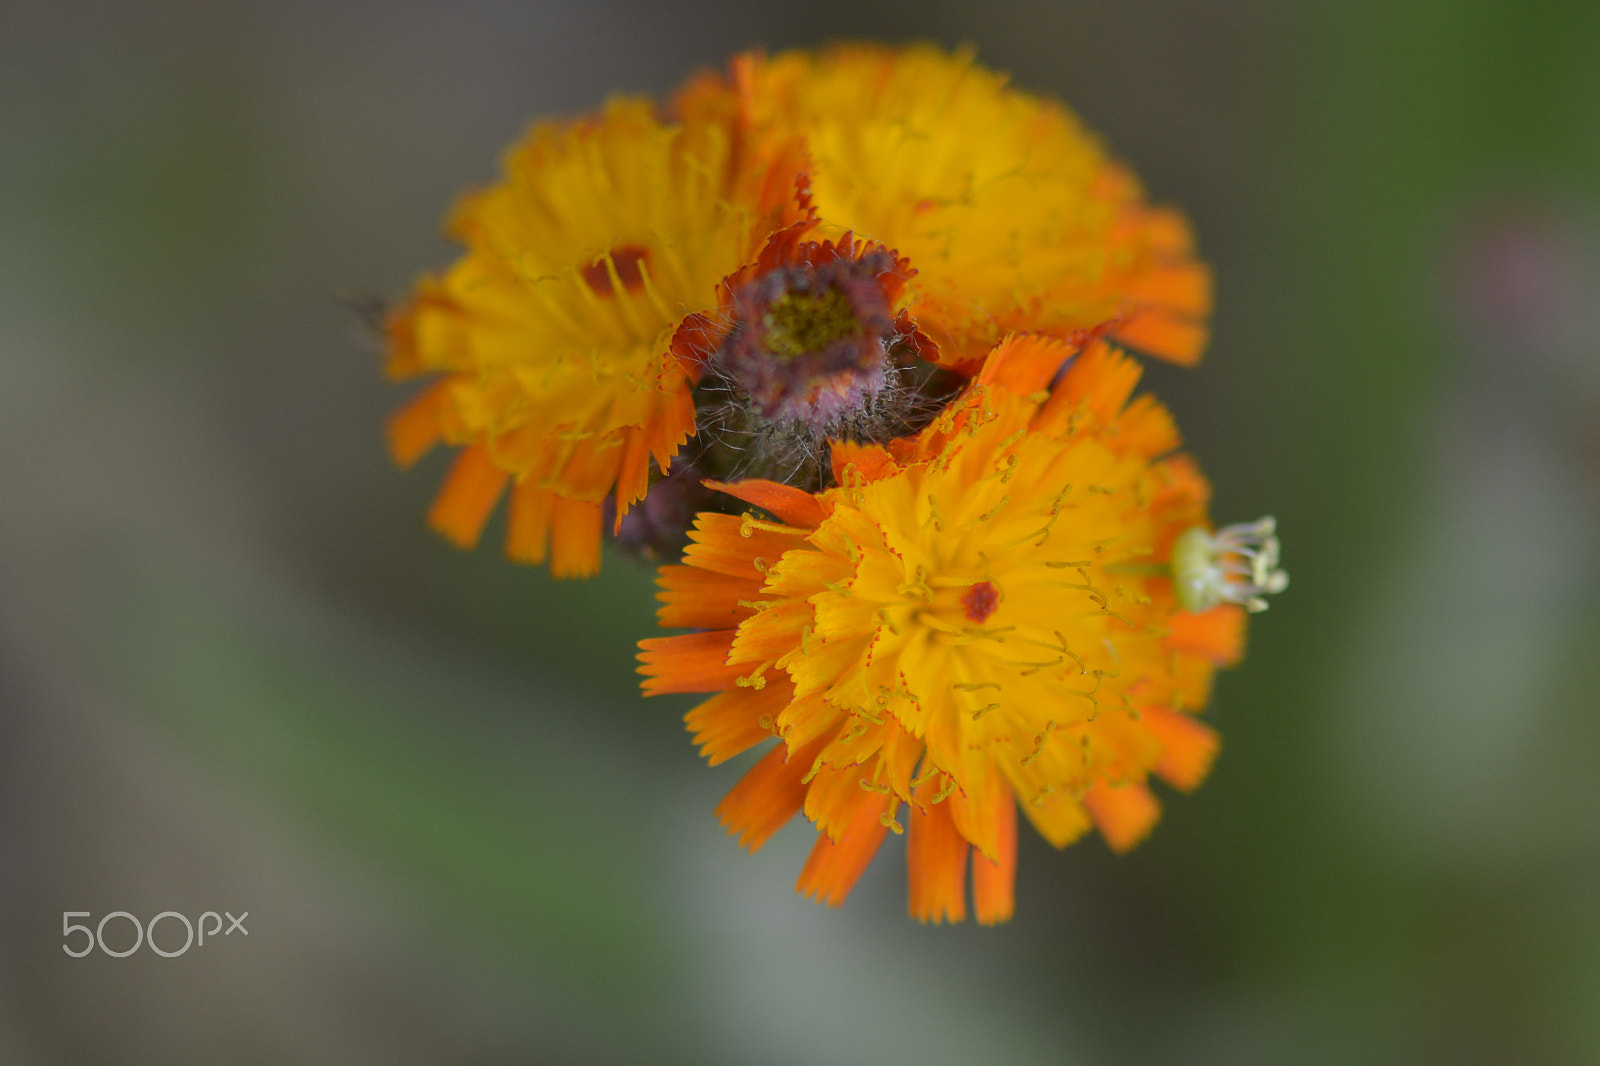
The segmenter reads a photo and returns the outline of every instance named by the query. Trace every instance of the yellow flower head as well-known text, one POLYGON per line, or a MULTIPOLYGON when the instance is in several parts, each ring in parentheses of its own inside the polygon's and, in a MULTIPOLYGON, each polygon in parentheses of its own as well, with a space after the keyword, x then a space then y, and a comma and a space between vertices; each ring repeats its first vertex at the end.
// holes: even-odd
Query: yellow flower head
POLYGON ((672 336, 686 315, 715 309, 717 285, 793 213, 793 166, 750 167, 729 124, 665 122, 644 101, 618 99, 593 119, 539 125, 506 157, 504 181, 462 200, 449 227, 467 252, 445 275, 423 281, 410 302, 391 318, 389 370, 393 376, 440 375, 391 425, 391 446, 398 460, 408 465, 439 440, 464 447, 431 513, 432 524, 459 544, 472 545, 507 483, 514 482, 506 547, 513 558, 540 562, 550 547, 556 574, 587 574, 598 566, 602 502, 614 489, 620 513, 645 494, 651 457, 663 469, 695 425, 688 387, 694 370, 670 352, 672 336))
POLYGON ((1209 272, 1192 257, 1192 237, 1181 214, 1147 205, 1132 174, 1107 157, 1098 143, 1061 104, 1010 88, 1005 76, 978 65, 970 52, 948 53, 932 46, 843 45, 818 52, 787 52, 768 59, 752 53, 735 59, 726 78, 702 74, 681 92, 678 105, 688 115, 738 114, 748 125, 750 140, 803 138, 809 156, 812 193, 826 234, 847 230, 895 249, 919 271, 903 304, 940 345, 946 365, 972 364, 1007 332, 1025 330, 1063 335, 1103 328, 1126 346, 1188 365, 1199 360, 1210 306, 1209 272))
POLYGON ((767 481, 723 487, 780 519, 701 514, 683 565, 661 569, 662 625, 702 630, 641 643, 645 692, 718 692, 687 718, 713 764, 777 735, 779 742, 722 802, 720 817, 753 850, 799 810, 822 832, 797 888, 832 905, 842 901, 888 832, 907 832, 911 914, 924 921, 964 918, 969 851, 976 916, 987 924, 1011 916, 1018 804, 1045 838, 1062 847, 1094 824, 1117 851, 1142 840, 1160 811, 1146 780, 1153 773, 1183 790, 1199 785, 1217 747, 1216 735, 1192 715, 1206 704, 1214 669, 1239 657, 1244 612, 1232 602, 1195 615, 1181 609, 1173 568, 1173 547, 1188 530, 1206 525, 1207 484, 1184 455, 1167 411, 1148 397, 1128 402, 1140 368, 1099 341, 1079 353, 1052 389, 1048 386, 1073 350, 1060 341, 1027 335, 1006 340, 988 359, 981 376, 923 433, 883 448, 835 444, 833 458, 838 487, 815 496, 767 481))

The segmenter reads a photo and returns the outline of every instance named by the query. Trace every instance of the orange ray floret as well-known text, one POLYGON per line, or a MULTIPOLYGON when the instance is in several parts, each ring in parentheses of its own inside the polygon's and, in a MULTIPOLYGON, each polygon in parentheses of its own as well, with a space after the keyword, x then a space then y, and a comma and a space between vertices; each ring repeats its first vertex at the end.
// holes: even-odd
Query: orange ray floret
POLYGON ((1013 913, 1018 808, 1058 847, 1094 826, 1118 852, 1141 841, 1160 815, 1151 775, 1187 791, 1202 782, 1216 754, 1217 734, 1192 716, 1218 666, 1233 663, 1241 646, 1243 613, 1231 603, 1197 615, 1180 609, 1169 552, 1184 530, 1205 527, 1206 485, 1190 460, 1168 453, 1177 437, 1148 429, 1171 421, 1151 403, 1130 399, 1139 367, 1099 341, 1080 351, 1049 337, 1019 336, 1000 344, 965 393, 919 435, 889 450, 840 445, 834 463, 852 474, 805 504, 781 486, 749 481, 727 490, 781 513, 788 523, 702 514, 683 565, 662 568, 663 623, 740 617, 734 628, 642 642, 646 691, 716 691, 690 718, 698 740, 714 759, 775 734, 780 741, 718 809, 721 818, 750 842, 768 839, 780 814, 802 812, 821 832, 798 888, 830 906, 841 902, 888 831, 906 834, 911 914, 921 921, 957 921, 966 917, 969 869, 973 911, 981 923, 1004 921, 1013 913))
POLYGON ((796 890, 817 901, 830 906, 838 906, 842 903, 870 862, 888 831, 881 816, 888 803, 884 797, 876 797, 861 804, 837 840, 825 835, 820 835, 796 883, 796 890))
POLYGON ((1015 803, 1006 802, 999 807, 994 826, 998 854, 992 858, 979 852, 973 853, 972 864, 974 909, 979 923, 987 925, 1009 920, 1014 911, 1014 889, 1017 839, 1015 803))
MULTIPOLYGON (((925 922, 962 921, 966 915, 966 871, 971 845, 961 835, 951 817, 949 805, 932 803, 925 800, 911 809, 907 834, 908 904, 912 917, 925 922)), ((931 786, 924 786, 925 791, 932 792, 931 786)))

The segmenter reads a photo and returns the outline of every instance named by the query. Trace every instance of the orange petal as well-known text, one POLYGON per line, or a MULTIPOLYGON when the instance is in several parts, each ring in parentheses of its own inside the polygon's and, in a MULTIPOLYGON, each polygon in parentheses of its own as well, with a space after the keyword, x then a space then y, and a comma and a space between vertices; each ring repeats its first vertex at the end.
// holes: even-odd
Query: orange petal
POLYGON ((1118 341, 1135 350, 1185 366, 1192 366, 1199 363, 1209 331, 1200 322, 1154 309, 1147 309, 1134 313, 1129 320, 1113 329, 1113 335, 1118 341))
POLYGON ((1003 820, 1014 808, 1014 801, 1008 782, 990 760, 972 760, 971 767, 963 772, 962 788, 952 793, 944 802, 960 834, 982 854, 994 859, 999 858, 999 841, 1003 820))
POLYGON ((750 479, 735 483, 724 483, 708 480, 703 482, 708 488, 725 493, 764 509, 786 524, 802 529, 814 529, 826 518, 826 514, 816 496, 797 488, 763 479, 750 479))
POLYGON ((911 782, 918 759, 925 749, 922 740, 901 727, 897 720, 889 718, 891 728, 882 750, 883 777, 899 797, 909 800, 911 795, 911 782))
POLYGON ((446 399, 446 390, 441 382, 431 385, 390 418, 387 429, 387 439, 391 455, 395 463, 402 468, 409 468, 441 439, 439 419, 441 406, 446 399))
POLYGON ((998 816, 997 835, 997 854, 993 860, 975 852, 972 859, 973 896, 975 916, 980 924, 990 925, 1009 920, 1014 913, 1014 887, 1016 863, 1017 831, 1016 805, 1009 792, 998 816))
POLYGON ((1014 334, 1002 339, 985 360, 979 381, 985 384, 999 385, 1020 396, 1030 396, 1047 387, 1065 360, 1073 354, 1073 349, 1059 339, 1034 334, 1014 334))
POLYGON ((765 566, 778 560, 786 552, 803 544, 799 533, 783 533, 761 528, 750 528, 748 537, 741 534, 746 525, 739 516, 702 512, 696 516, 691 542, 685 550, 683 562, 698 568, 734 577, 765 581, 765 566))
POLYGON ((859 809, 864 803, 874 803, 881 809, 881 795, 860 787, 865 774, 861 766, 849 765, 838 767, 823 765, 809 783, 803 812, 828 838, 837 842, 853 824, 859 809))
POLYGON ((1125 853, 1144 840, 1160 816, 1160 804, 1148 787, 1141 783, 1129 783, 1117 787, 1098 780, 1084 795, 1083 802, 1108 845, 1117 853, 1125 853))
POLYGON ((792 751, 819 741, 826 743, 828 736, 836 731, 845 718, 845 714, 826 700, 822 692, 814 691, 791 702, 780 714, 777 719, 780 734, 792 751))
POLYGON ((1232 666, 1243 656, 1245 635, 1246 611, 1237 604, 1223 604, 1202 613, 1176 612, 1167 621, 1172 632, 1165 638, 1166 646, 1181 653, 1197 655, 1218 666, 1232 666))
POLYGON ((1146 239, 1153 249, 1170 254, 1179 255, 1191 252, 1195 243, 1188 220, 1178 211, 1168 208, 1152 208, 1146 212, 1143 221, 1143 229, 1146 239))
POLYGON ((615 495, 616 506, 613 533, 620 532, 625 517, 632 504, 643 498, 647 494, 649 478, 649 436, 643 431, 636 429, 625 434, 622 455, 616 476, 615 495))
POLYGON ((1143 368, 1135 361, 1101 340, 1096 340, 1085 349, 1062 376, 1045 411, 1041 416, 1041 421, 1061 419, 1079 405, 1086 406, 1103 425, 1114 424, 1143 374, 1143 368))
POLYGON ((832 471, 835 481, 842 485, 852 484, 857 479, 862 482, 871 482, 894 473, 900 468, 884 447, 874 444, 864 444, 840 440, 830 440, 831 462, 832 471), (852 468, 856 471, 853 475, 848 472, 852 468))
POLYGON ((694 313, 683 319, 670 342, 669 351, 679 365, 692 375, 696 369, 704 366, 719 351, 728 330, 716 324, 706 314, 694 313))
POLYGON ((871 794, 868 800, 857 808, 836 842, 824 834, 820 835, 796 883, 796 890, 817 901, 833 908, 841 905, 878 850, 888 829, 880 817, 886 812, 888 797, 871 794))
MULTIPOLYGON (((900 344, 909 346, 918 358, 928 363, 938 363, 940 359, 940 348, 931 336, 920 328, 910 314, 908 309, 902 309, 897 315, 894 322, 893 331, 900 339, 900 344)), ((908 263, 906 259, 899 263, 908 263)), ((899 285, 893 287, 898 291, 899 285)), ((915 273, 913 268, 910 273, 915 273)))
POLYGON ((1144 394, 1131 402, 1123 411, 1117 422, 1117 444, 1129 452, 1151 458, 1163 455, 1177 448, 1181 443, 1181 438, 1172 416, 1165 406, 1152 396, 1144 394))
POLYGON ((487 520, 505 487, 510 475, 493 463, 485 446, 479 444, 464 448, 457 457, 431 507, 428 518, 430 526, 460 547, 470 548, 475 545, 487 520))
POLYGON ((710 765, 715 766, 771 737, 773 721, 792 698, 792 685, 783 678, 773 678, 761 689, 735 687, 725 691, 700 704, 685 715, 685 723, 694 735, 694 742, 710 765))
POLYGON ((1091 820, 1081 804, 1067 794, 1059 794, 1048 797, 1037 805, 1029 801, 1023 808, 1033 826, 1053 847, 1062 848, 1080 838, 1090 827, 1091 820))
POLYGON ((1161 482, 1148 501, 1153 518, 1163 525, 1172 526, 1170 537, 1175 538, 1184 528, 1203 521, 1205 508, 1210 496, 1210 485, 1191 456, 1179 452, 1151 465, 1161 482))
POLYGON ((779 659, 801 645, 803 632, 813 621, 813 607, 804 601, 778 601, 775 606, 753 612, 740 626, 729 658, 731 662, 759 662, 779 659))
POLYGON ((664 605, 657 610, 658 623, 664 628, 707 629, 730 629, 755 612, 752 608, 740 605, 739 600, 754 601, 759 591, 759 581, 716 573, 690 566, 666 565, 658 570, 657 583, 660 589, 656 597, 664 605))
POLYGON ((1185 261, 1151 268, 1143 273, 1125 293, 1127 297, 1152 307, 1189 316, 1201 316, 1210 312, 1212 304, 1211 279, 1210 272, 1201 264, 1191 261, 1185 261))
POLYGON ((1141 709, 1139 723, 1162 745, 1163 753, 1153 769, 1164 781, 1187 792, 1196 788, 1208 774, 1220 746, 1220 739, 1214 730, 1191 716, 1162 708, 1146 707, 1141 709))
POLYGON ((927 804, 925 810, 914 803, 909 807, 907 831, 908 904, 911 917, 924 922, 962 921, 965 917, 965 880, 967 859, 970 846, 957 830, 945 803, 927 804))
POLYGON ((649 461, 653 456, 662 475, 668 472, 671 460, 695 429, 695 412, 687 374, 693 369, 698 376, 698 368, 686 368, 681 362, 669 356, 664 365, 650 414, 644 425, 626 430, 624 448, 617 470, 615 491, 616 511, 614 532, 620 531, 623 519, 633 505, 646 496, 649 486, 649 461))
POLYGON ((801 779, 809 769, 817 747, 790 757, 783 744, 778 744, 750 770, 716 807, 715 814, 730 834, 738 834, 740 846, 755 852, 801 809, 806 794, 801 779))
POLYGON ((556 577, 587 577, 597 572, 600 567, 602 504, 557 497, 551 521, 551 574, 556 577))
POLYGON ((1217 668, 1208 660, 1192 655, 1177 655, 1174 668, 1168 680, 1171 690, 1167 700, 1173 709, 1197 714, 1210 704, 1213 685, 1217 668))
POLYGON ((424 277, 417 285, 409 302, 389 314, 384 327, 388 341, 385 371, 391 379, 400 380, 424 373, 438 366, 430 367, 423 357, 422 349, 418 342, 418 317, 424 315, 452 317, 459 312, 441 280, 434 277, 424 277))
POLYGON ((636 670, 647 678, 641 684, 645 696, 677 692, 715 692, 732 686, 737 678, 750 670, 746 665, 727 665, 726 660, 734 635, 734 630, 715 631, 646 639, 639 642, 640 652, 637 657, 641 664, 636 670))
POLYGON ((544 561, 547 553, 550 524, 555 502, 555 495, 541 489, 529 480, 516 485, 511 489, 505 546, 507 557, 516 562, 536 564, 544 561))

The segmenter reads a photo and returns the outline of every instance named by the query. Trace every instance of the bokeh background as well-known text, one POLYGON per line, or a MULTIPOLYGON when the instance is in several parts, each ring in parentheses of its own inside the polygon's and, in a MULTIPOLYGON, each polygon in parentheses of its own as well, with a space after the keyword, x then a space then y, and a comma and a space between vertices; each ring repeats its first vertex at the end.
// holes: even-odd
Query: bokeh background
POLYGON ((1600 12, 1579 2, 844 3, 23 3, 0 1, 0 1063, 242 1063, 1594 1063, 1600 1058, 1600 12), (494 177, 499 153, 533 118, 591 108, 613 90, 665 93, 686 73, 756 43, 776 49, 846 36, 967 42, 1024 86, 1060 95, 1195 226, 1218 279, 1214 342, 1202 369, 1149 371, 1214 480, 1220 521, 1278 515, 1295 584, 1253 627, 1249 659, 1220 681, 1213 713, 1226 742, 1212 779, 1127 858, 1091 839, 1059 853, 1024 833, 1016 920, 1000 929, 918 927, 904 917, 904 866, 891 843, 841 912, 821 910, 790 891, 811 837, 797 824, 752 858, 722 834, 710 810, 740 770, 702 766, 678 720, 690 701, 637 697, 631 647, 652 629, 650 572, 619 558, 582 585, 445 545, 421 520, 445 459, 399 474, 382 451, 382 420, 402 400, 342 295, 396 295, 454 253, 436 234, 455 194, 494 177), (175 959, 63 955, 64 911, 248 911, 247 929, 175 959))

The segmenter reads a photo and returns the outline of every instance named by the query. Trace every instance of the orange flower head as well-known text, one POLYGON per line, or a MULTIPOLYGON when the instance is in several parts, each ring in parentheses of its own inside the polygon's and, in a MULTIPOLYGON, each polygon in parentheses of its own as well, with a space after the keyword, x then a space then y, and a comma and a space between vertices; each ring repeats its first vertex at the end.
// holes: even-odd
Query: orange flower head
POLYGON ((1149 205, 1131 173, 1107 156, 1099 143, 1061 104, 1011 88, 1005 76, 978 65, 969 51, 949 53, 927 44, 904 48, 852 43, 823 50, 737 57, 726 76, 701 75, 681 91, 678 105, 687 116, 735 115, 752 143, 804 141, 817 213, 825 234, 847 230, 897 249, 919 272, 901 303, 939 345, 944 363, 972 366, 1008 331, 1027 330, 1072 337, 1103 329, 1125 346, 1188 365, 1201 357, 1210 305, 1209 271, 1194 258, 1190 228, 1179 213, 1149 205))
POLYGON ((841 903, 888 832, 907 833, 911 914, 924 921, 965 917, 969 854, 974 908, 980 922, 1004 921, 1012 912, 1017 807, 1053 845, 1064 846, 1093 825, 1120 852, 1142 840, 1160 811, 1148 777, 1190 790, 1204 779, 1217 746, 1215 734, 1194 716, 1207 704, 1213 671, 1241 654, 1244 612, 1233 602, 1196 614, 1182 609, 1172 553, 1189 529, 1205 528, 1208 487, 1188 457, 1171 454, 1179 440, 1166 410, 1147 397, 1128 402, 1139 366, 1099 341, 1077 354, 1061 341, 1022 335, 1000 344, 973 385, 921 434, 883 446, 834 444, 836 487, 816 495, 761 480, 721 487, 774 517, 701 514, 683 564, 661 569, 661 623, 701 631, 641 642, 645 692, 715 692, 687 720, 713 764, 775 736, 780 740, 723 801, 718 815, 752 849, 801 810, 821 832, 797 888, 827 904, 841 903))

